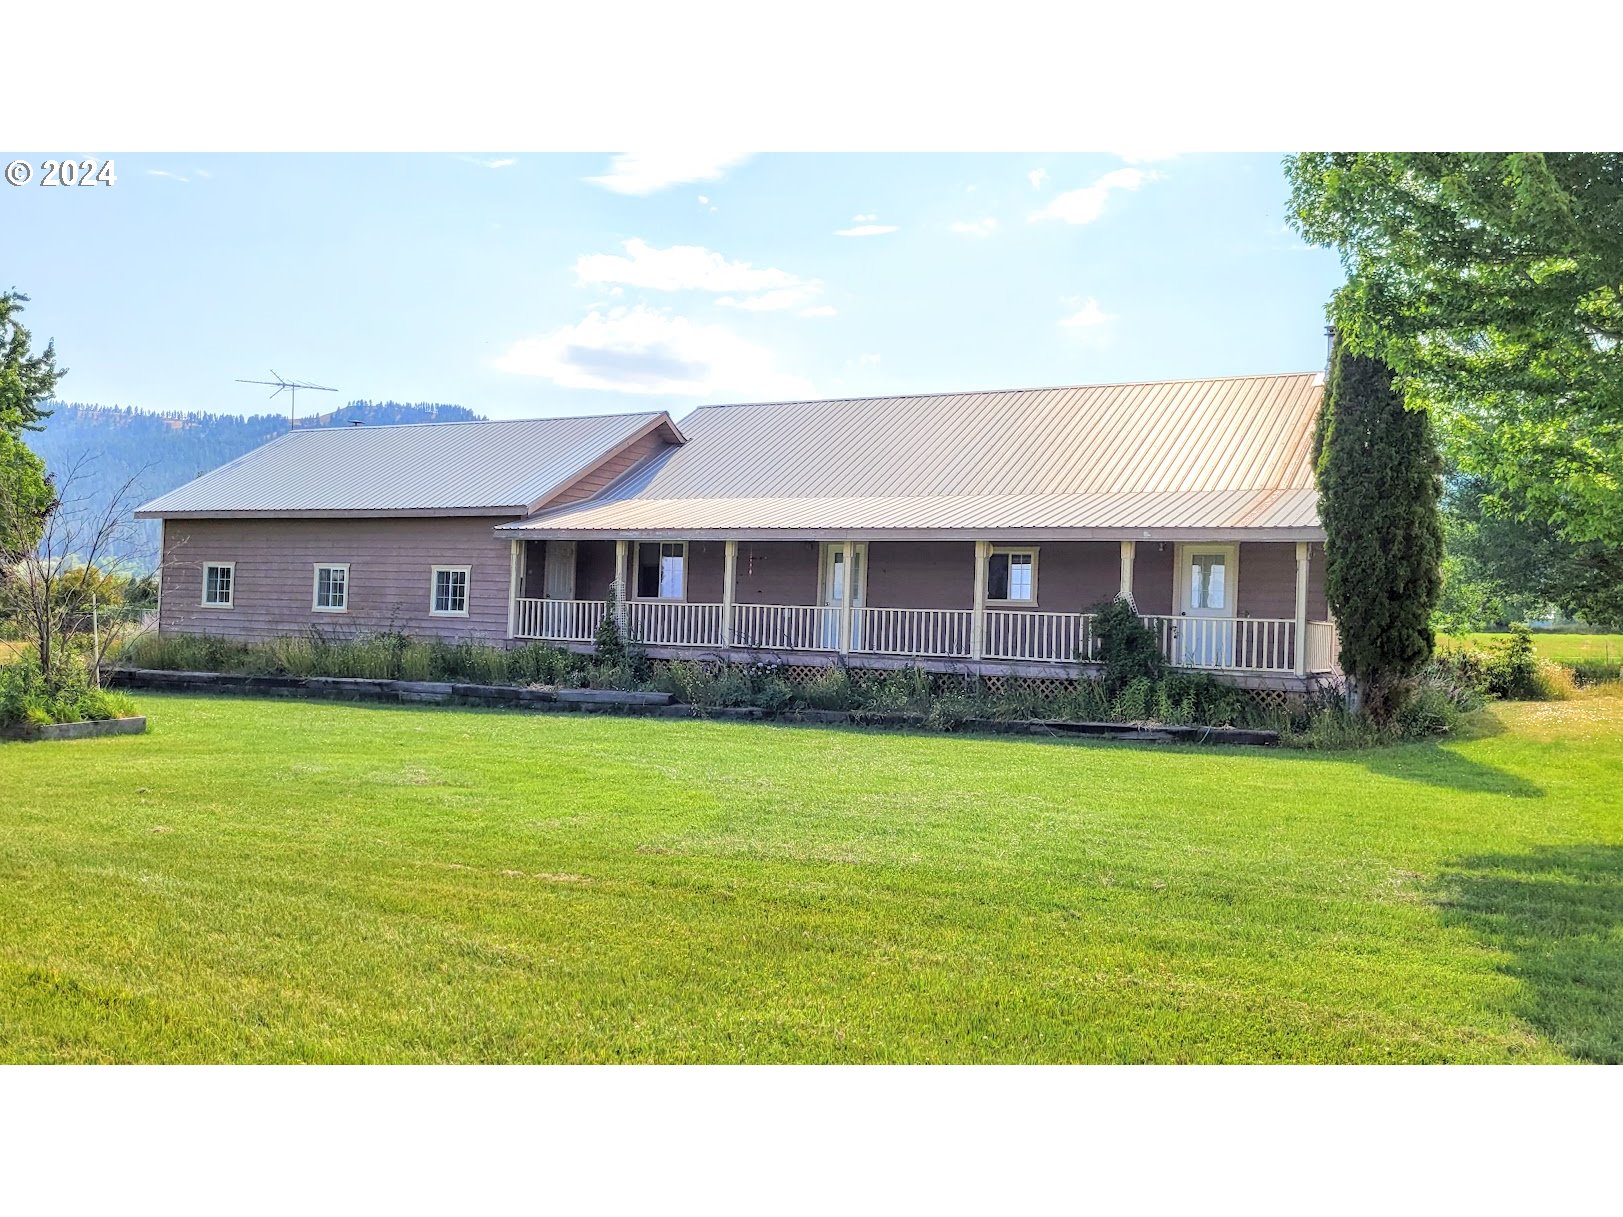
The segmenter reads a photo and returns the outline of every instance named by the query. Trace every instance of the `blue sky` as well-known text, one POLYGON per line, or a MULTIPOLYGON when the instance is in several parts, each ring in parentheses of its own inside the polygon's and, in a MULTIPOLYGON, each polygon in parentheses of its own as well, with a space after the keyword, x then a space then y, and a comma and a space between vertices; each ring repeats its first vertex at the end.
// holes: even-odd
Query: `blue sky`
POLYGON ((67 400, 243 413, 269 408, 260 388, 233 382, 271 369, 338 387, 335 397, 455 402, 498 418, 666 407, 679 414, 703 402, 921 392, 1304 370, 1323 366, 1323 303, 1340 278, 1334 255, 1307 247, 1284 228, 1286 186, 1277 154, 895 154, 624 157, 495 153, 489 155, 118 155, 115 187, 7 188, 0 195, 0 277, 33 297, 26 318, 38 337, 57 339, 67 400))

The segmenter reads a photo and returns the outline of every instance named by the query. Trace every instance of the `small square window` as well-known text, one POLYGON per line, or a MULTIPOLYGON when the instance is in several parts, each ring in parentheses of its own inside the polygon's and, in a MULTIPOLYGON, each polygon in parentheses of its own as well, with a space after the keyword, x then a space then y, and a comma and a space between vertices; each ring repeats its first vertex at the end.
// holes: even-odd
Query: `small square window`
POLYGON ((1014 602, 1035 602, 1036 550, 993 550, 988 559, 987 600, 1014 602))
POLYGON ((435 615, 468 616, 468 590, 470 567, 433 567, 431 613, 435 615))
POLYGON ((203 566, 203 584, 202 605, 206 607, 232 607, 234 587, 234 563, 210 563, 203 566))
POLYGON ((313 610, 320 612, 347 612, 349 564, 318 564, 315 568, 313 610))

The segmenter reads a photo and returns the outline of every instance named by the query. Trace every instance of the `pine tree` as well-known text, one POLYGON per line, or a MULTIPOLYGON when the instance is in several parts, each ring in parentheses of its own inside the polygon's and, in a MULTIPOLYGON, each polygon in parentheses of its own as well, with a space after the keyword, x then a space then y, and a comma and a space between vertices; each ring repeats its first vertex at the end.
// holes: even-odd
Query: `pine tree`
POLYGON ((1402 393, 1393 387, 1391 371, 1382 361, 1355 353, 1338 340, 1315 439, 1315 460, 1321 520, 1326 533, 1326 591, 1341 637, 1341 668, 1357 684, 1366 710, 1375 718, 1387 718, 1401 704, 1404 681, 1429 660, 1435 640, 1430 623, 1441 590, 1442 528, 1440 514, 1441 464, 1426 411, 1406 409, 1402 393))

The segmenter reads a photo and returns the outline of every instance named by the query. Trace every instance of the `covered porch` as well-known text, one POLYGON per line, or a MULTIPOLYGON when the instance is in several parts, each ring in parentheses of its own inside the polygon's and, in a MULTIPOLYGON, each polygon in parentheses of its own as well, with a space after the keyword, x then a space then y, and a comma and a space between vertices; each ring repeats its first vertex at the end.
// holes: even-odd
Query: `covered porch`
POLYGON ((867 666, 907 664, 988 674, 1083 674, 1099 657, 1088 608, 1122 594, 1132 600, 1172 665, 1254 678, 1243 682, 1289 687, 1311 676, 1334 671, 1338 643, 1324 603, 1322 544, 1304 541, 1190 540, 1098 540, 680 539, 628 538, 514 540, 509 637, 587 647, 613 604, 624 633, 657 657, 708 657, 738 661, 845 662, 867 666))

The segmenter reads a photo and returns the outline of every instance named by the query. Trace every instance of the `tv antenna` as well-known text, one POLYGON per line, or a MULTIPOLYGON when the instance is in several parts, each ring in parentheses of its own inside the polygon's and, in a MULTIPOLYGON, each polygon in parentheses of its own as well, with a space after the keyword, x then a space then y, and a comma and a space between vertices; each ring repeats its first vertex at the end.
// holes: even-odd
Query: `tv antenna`
POLYGON ((337 392, 335 388, 316 384, 312 382, 283 378, 275 370, 271 369, 272 380, 255 380, 238 378, 237 383, 245 383, 275 386, 271 395, 272 399, 283 391, 289 392, 290 400, 289 425, 291 430, 295 428, 296 410, 296 394, 300 390, 337 392))

